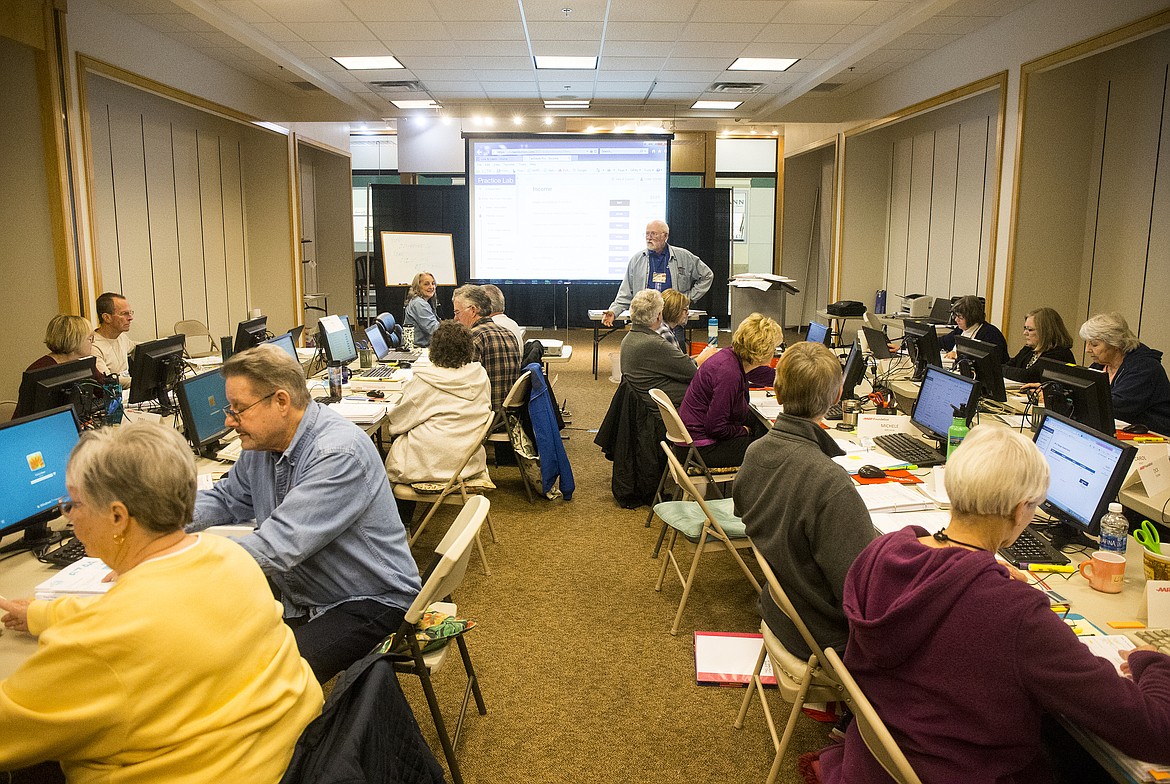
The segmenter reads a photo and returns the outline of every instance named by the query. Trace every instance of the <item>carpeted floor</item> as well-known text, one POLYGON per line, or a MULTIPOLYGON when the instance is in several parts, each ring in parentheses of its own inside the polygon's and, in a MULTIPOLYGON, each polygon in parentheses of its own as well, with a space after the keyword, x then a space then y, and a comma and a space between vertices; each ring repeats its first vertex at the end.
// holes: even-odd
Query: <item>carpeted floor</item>
MULTIPOLYGON (((528 504, 515 467, 491 468, 498 489, 489 496, 499 542, 484 541, 492 575, 485 575, 477 555, 456 598, 461 614, 481 624, 467 637, 489 712, 480 717, 471 704, 457 754, 468 784, 504 782, 676 782, 763 781, 775 755, 759 704, 754 702, 742 731, 732 727, 743 693, 742 689, 696 686, 692 635, 695 630, 758 631, 754 591, 730 557, 721 553, 706 553, 677 636, 668 632, 682 590, 671 575, 659 594, 653 588, 661 561, 649 558, 658 528, 644 528, 647 509, 622 510, 610 494, 610 466, 592 439, 617 385, 608 380, 608 353, 617 351, 620 335, 613 335, 601 345, 601 376, 594 382, 591 371, 592 330, 572 330, 573 359, 553 367, 554 391, 572 414, 566 446, 578 486, 573 500, 528 504)), ((780 775, 780 782, 798 782, 797 755, 826 745, 828 727, 801 717, 780 775)), ((456 656, 434 681, 452 731, 465 681, 456 656)), ((444 760, 417 680, 403 676, 403 685, 424 733, 440 761, 444 760)), ((455 513, 444 510, 415 546, 415 557, 424 564, 455 513)), ((781 729, 789 708, 772 689, 767 696, 781 729)), ((547 336, 563 339, 563 330, 547 336)))

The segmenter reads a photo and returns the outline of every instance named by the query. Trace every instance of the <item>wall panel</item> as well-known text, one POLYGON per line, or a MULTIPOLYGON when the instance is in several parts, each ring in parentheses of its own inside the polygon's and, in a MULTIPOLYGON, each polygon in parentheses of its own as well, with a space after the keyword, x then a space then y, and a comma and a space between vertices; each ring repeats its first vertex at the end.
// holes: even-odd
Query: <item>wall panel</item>
POLYGON ((151 299, 155 304, 155 334, 171 334, 174 323, 182 318, 182 287, 179 262, 175 194, 175 183, 170 123, 144 117, 143 130, 143 144, 148 202, 147 210, 153 290, 151 299))
POLYGON ((905 293, 926 293, 930 229, 933 217, 932 210, 933 205, 932 188, 935 155, 934 132, 914 135, 910 170, 908 174, 910 192, 908 226, 905 293))
POLYGON ((950 292, 952 276, 957 186, 957 164, 959 156, 959 126, 950 126, 938 130, 934 137, 934 161, 931 186, 931 219, 929 234, 926 279, 922 292, 950 292))
POLYGON ((950 285, 944 290, 953 295, 975 292, 982 294, 986 285, 984 265, 990 228, 984 218, 986 214, 984 198, 985 192, 990 200, 989 190, 986 186, 988 167, 987 163, 989 152, 993 154, 994 145, 988 143, 988 134, 994 132, 990 116, 959 124, 958 137, 952 255, 951 262, 950 285))
POLYGON ((176 189, 176 232, 180 265, 182 319, 198 320, 208 325, 208 297, 203 259, 203 240, 200 217, 199 178, 199 163, 195 129, 173 125, 172 130, 172 160, 176 182, 183 185, 176 189))

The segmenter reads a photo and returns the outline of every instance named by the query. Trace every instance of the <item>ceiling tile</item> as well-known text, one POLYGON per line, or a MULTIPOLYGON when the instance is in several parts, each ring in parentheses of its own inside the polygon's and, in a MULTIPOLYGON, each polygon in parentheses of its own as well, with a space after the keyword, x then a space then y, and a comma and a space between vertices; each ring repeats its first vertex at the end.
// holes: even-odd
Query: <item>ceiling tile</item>
POLYGON ((806 24, 844 24, 851 23, 875 5, 871 0, 796 0, 787 4, 773 21, 779 23, 806 24))
POLYGON ((395 0, 391 2, 384 0, 344 0, 345 4, 356 17, 367 22, 408 22, 437 21, 439 18, 429 0, 395 0))
POLYGON ((250 0, 219 0, 218 7, 229 12, 248 24, 271 23, 276 21, 273 17, 250 0))
MULTIPOLYGON (((800 58, 808 56, 817 49, 818 44, 808 43, 787 43, 783 44, 761 43, 753 43, 747 45, 738 53, 737 57, 773 57, 800 58)), ((734 62, 734 57, 728 63, 734 62)))
POLYGON ((618 57, 666 56, 671 50, 671 46, 666 46, 661 42, 656 42, 640 40, 618 41, 609 38, 604 44, 602 52, 603 58, 618 57))
POLYGON ((187 31, 189 28, 179 22, 178 15, 170 14, 141 14, 134 17, 137 21, 163 33, 170 33, 174 32, 187 31))
POLYGON ((471 58, 438 56, 429 56, 420 55, 410 57, 410 68, 416 72, 437 69, 473 69, 476 65, 476 61, 471 58))
POLYGON ((257 31, 277 42, 298 41, 302 40, 299 36, 282 23, 262 23, 253 26, 257 31))
MULTIPOLYGON (((419 79, 427 83, 449 81, 456 81, 470 78, 470 79, 475 82, 474 71, 463 69, 432 69, 428 70, 414 69, 411 72, 419 79)), ((369 79, 365 81, 373 81, 369 79)))
POLYGON ((454 53, 459 55, 490 58, 495 57, 522 57, 528 62, 529 56, 528 44, 524 40, 514 41, 478 41, 468 40, 464 41, 454 42, 454 53))
POLYGON ((438 15, 444 20, 457 22, 480 21, 508 21, 519 22, 520 18, 519 7, 517 0, 461 0, 454 2, 447 0, 440 0, 433 4, 438 15))
POLYGON ((599 43, 593 40, 573 41, 532 40, 532 54, 537 55, 582 56, 597 56, 599 52, 599 43))
POLYGON ((761 31, 762 26, 757 24, 725 23, 693 23, 687 25, 679 36, 679 41, 722 41, 745 42, 753 40, 761 31))
POLYGON ((911 9, 911 4, 906 2, 896 2, 890 0, 885 2, 869 3, 870 7, 853 21, 858 24, 877 25, 883 24, 911 9))
POLYGON ((421 22, 411 24, 408 33, 400 24, 383 22, 370 22, 365 25, 375 36, 384 41, 391 42, 402 40, 417 41, 436 41, 449 40, 450 36, 447 24, 439 21, 421 22))
POLYGON ((586 40, 597 41, 601 40, 603 26, 602 22, 529 22, 528 29, 531 40, 576 41, 586 40))
POLYGON ((624 70, 647 70, 656 72, 662 68, 665 61, 663 57, 608 57, 603 57, 599 65, 599 70, 609 72, 624 70))
POLYGON ((367 41, 335 41, 313 42, 318 52, 327 57, 376 56, 383 56, 392 54, 382 42, 375 40, 367 41))
POLYGON ((826 42, 843 28, 839 25, 827 24, 773 24, 763 28, 755 39, 756 43, 770 42, 775 43, 813 43, 817 44, 826 42))
POLYGON ((537 22, 566 20, 574 22, 600 21, 604 19, 607 5, 606 0, 573 0, 569 3, 559 2, 533 2, 533 0, 524 0, 524 14, 529 23, 537 22), (571 7, 572 11, 567 17, 560 10, 566 7, 571 7))
POLYGON ((295 22, 300 23, 316 23, 353 22, 357 19, 340 0, 296 0, 292 3, 288 0, 254 0, 257 6, 268 13, 276 20, 287 24, 295 22))
POLYGON ((634 24, 628 23, 613 24, 612 20, 606 29, 607 40, 619 40, 665 42, 675 43, 685 26, 681 23, 656 22, 651 24, 643 22, 634 24))
POLYGON ((475 59, 475 69, 482 70, 522 70, 531 71, 533 68, 532 60, 528 57, 481 56, 475 59))
POLYGON ((366 25, 359 22, 316 22, 310 23, 292 22, 287 25, 292 31, 308 41, 343 41, 374 40, 375 36, 366 25))
POLYGON ((665 22, 687 22, 699 4, 693 0, 612 0, 610 11, 610 20, 638 22, 642 26, 650 27, 665 22))
POLYGON ((722 73, 731 62, 724 60, 718 60, 706 58, 671 57, 666 62, 665 67, 666 71, 685 72, 705 72, 722 73))
POLYGON ((841 29, 828 40, 829 43, 842 44, 851 44, 874 32, 878 28, 869 26, 857 25, 847 25, 841 29))
POLYGON ((782 9, 786 9, 786 4, 776 2, 772 0, 704 0, 697 7, 689 21, 696 22, 723 22, 729 19, 753 23, 765 23, 773 20, 782 9))
POLYGON ((451 22, 445 23, 451 40, 512 41, 524 41, 524 27, 517 21, 511 22, 478 22, 461 24, 451 22))
POLYGON ((314 46, 310 43, 302 41, 291 41, 280 44, 284 50, 298 58, 311 57, 317 57, 321 56, 321 52, 314 46))
POLYGON ((156 14, 177 10, 171 2, 155 2, 151 0, 106 0, 105 5, 116 11, 127 14, 156 14))

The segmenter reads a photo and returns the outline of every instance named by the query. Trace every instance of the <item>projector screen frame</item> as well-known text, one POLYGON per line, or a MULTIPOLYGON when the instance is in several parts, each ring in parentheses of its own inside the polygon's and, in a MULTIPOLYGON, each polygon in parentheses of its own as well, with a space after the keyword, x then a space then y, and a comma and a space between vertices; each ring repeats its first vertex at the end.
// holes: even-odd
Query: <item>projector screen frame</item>
MULTIPOLYGON (((674 134, 669 132, 653 133, 611 133, 589 134, 558 133, 540 134, 513 132, 463 132, 462 136, 465 142, 465 168, 468 189, 469 235, 469 280, 475 282, 487 282, 517 284, 571 285, 576 284, 618 284, 624 276, 629 258, 646 246, 641 240, 643 228, 630 227, 632 241, 635 236, 640 240, 631 245, 621 261, 621 270, 611 275, 579 278, 553 275, 535 276, 484 274, 478 267, 475 210, 476 189, 474 179, 477 173, 473 163, 473 147, 476 142, 499 141, 504 143, 517 141, 548 142, 569 141, 582 144, 601 141, 618 143, 643 142, 661 142, 665 143, 662 204, 659 214, 645 216, 645 223, 654 220, 668 220, 671 168, 671 150, 674 134)), ((645 224, 631 215, 631 222, 645 224)), ((616 268, 616 255, 610 260, 616 268)))

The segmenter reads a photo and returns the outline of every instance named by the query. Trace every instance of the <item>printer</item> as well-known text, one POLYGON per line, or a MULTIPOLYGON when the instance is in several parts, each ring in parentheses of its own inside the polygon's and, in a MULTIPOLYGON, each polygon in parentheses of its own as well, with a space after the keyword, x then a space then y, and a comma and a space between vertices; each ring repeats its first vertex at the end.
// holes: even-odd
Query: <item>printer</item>
POLYGON ((934 298, 924 294, 906 294, 904 295, 898 295, 902 300, 901 308, 897 315, 910 318, 927 317, 931 312, 934 298))

